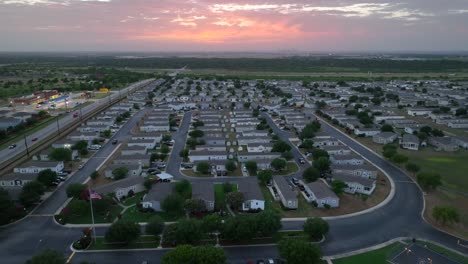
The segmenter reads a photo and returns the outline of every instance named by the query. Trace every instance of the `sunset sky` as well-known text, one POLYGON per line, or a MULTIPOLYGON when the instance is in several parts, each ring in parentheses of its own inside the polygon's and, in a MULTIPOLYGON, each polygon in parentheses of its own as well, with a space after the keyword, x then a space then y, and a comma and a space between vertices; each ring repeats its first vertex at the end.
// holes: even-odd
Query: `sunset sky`
POLYGON ((468 51, 468 0, 362 0, 238 0, 226 1, 204 0, 0 0, 0 51, 282 51, 286 50, 328 52, 341 51, 468 51))

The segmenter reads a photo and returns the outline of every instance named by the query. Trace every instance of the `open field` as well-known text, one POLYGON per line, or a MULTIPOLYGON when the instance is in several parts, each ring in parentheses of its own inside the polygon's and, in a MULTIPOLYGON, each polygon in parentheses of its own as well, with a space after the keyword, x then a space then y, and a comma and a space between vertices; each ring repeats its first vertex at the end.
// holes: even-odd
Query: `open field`
MULTIPOLYGON (((215 208, 216 208, 220 209, 226 205, 226 201, 225 194, 223 190, 223 185, 221 184, 214 184, 215 200, 215 208)), ((231 184, 232 189, 233 191, 237 191, 237 185, 235 184, 231 184)))

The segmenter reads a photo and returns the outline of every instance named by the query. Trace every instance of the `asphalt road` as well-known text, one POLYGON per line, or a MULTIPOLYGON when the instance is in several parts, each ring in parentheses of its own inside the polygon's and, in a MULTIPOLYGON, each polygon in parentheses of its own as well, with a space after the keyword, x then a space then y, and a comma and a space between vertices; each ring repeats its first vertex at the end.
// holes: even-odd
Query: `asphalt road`
MULTIPOLYGON (((464 253, 468 255, 468 249, 457 245, 457 238, 436 230, 420 218, 423 207, 422 193, 415 183, 399 169, 362 146, 326 123, 321 123, 324 131, 340 140, 388 173, 395 183, 395 196, 388 204, 369 213, 353 217, 329 220, 330 232, 322 246, 324 255, 334 255, 368 247, 402 236, 428 239, 464 253)), ((80 236, 81 228, 67 228, 55 224, 51 216, 40 216, 54 213, 63 203, 67 199, 64 195, 65 185, 60 187, 54 195, 35 210, 34 214, 15 224, 0 229, 0 252, 5 263, 21 263, 34 254, 46 248, 52 248, 70 256, 69 245, 80 236)), ((146 250, 142 251, 94 252, 76 253, 71 263, 78 263, 85 260, 98 264, 111 263, 140 263, 144 260, 150 260, 150 263, 159 263, 166 250, 146 250)), ((179 170, 180 162, 179 151, 184 148, 186 134, 189 128, 191 112, 186 112, 180 128, 173 136, 175 144, 171 154, 171 158, 167 166, 167 171, 179 179, 185 178, 191 181, 206 181, 209 185, 215 182, 234 181, 256 181, 255 177, 192 178, 182 175, 179 170)), ((230 263, 244 263, 248 260, 253 260, 270 257, 277 257, 278 253, 275 246, 250 246, 248 247, 231 247, 225 249, 230 263)), ((101 159, 110 153, 115 146, 107 143, 86 166, 66 183, 83 181, 100 163, 101 159)), ((142 110, 132 117, 114 136, 120 141, 130 136, 130 131, 145 110, 142 110)), ((303 221, 283 221, 283 230, 301 229, 303 221)), ((274 132, 284 139, 285 134, 274 125, 272 125, 274 132)), ((98 234, 103 234, 106 228, 97 228, 98 234)), ((298 156, 297 149, 293 148, 293 154, 298 156)), ((300 177, 300 172, 295 176, 300 177)), ((301 170, 308 166, 304 165, 301 170)))
POLYGON ((81 110, 77 110, 71 113, 60 119, 57 126, 57 122, 54 122, 46 127, 26 137, 26 143, 24 139, 19 140, 16 144, 16 148, 12 149, 5 148, 0 151, 0 163, 3 163, 11 159, 15 158, 19 155, 26 151, 26 144, 29 148, 41 142, 50 135, 58 133, 58 127, 61 128, 68 126, 70 124, 79 120, 79 117, 73 118, 73 113, 77 112, 84 116, 85 116, 92 112, 101 106, 106 104, 119 98, 119 96, 123 96, 132 91, 143 84, 151 82, 153 80, 146 80, 133 84, 126 88, 121 90, 120 94, 116 93, 104 98, 97 100, 93 104, 85 106, 81 110), (37 138, 37 140, 33 142, 32 139, 37 138))

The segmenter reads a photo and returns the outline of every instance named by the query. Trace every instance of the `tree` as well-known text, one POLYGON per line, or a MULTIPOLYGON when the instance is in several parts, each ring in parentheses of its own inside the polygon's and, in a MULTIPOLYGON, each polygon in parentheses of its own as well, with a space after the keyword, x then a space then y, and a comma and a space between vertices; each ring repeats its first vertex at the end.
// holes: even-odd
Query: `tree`
POLYGON ((320 157, 324 157, 329 158, 329 155, 327 151, 325 150, 316 148, 312 150, 312 156, 314 160, 318 160, 320 157))
POLYGON ((145 232, 152 235, 157 236, 161 234, 164 228, 164 222, 162 218, 158 216, 153 216, 153 217, 149 219, 147 224, 145 228, 145 232))
POLYGON ((255 220, 257 223, 257 232, 259 236, 263 237, 272 236, 282 227, 281 220, 281 216, 278 212, 274 211, 263 211, 254 216, 255 220))
POLYGON ((330 170, 330 161, 328 158, 324 157, 321 157, 319 158, 313 162, 313 167, 317 169, 321 174, 322 175, 330 170))
POLYGON ((204 231, 206 233, 219 231, 221 229, 222 225, 222 220, 220 215, 218 214, 210 214, 203 217, 202 222, 202 228, 204 231))
POLYGON ((84 140, 79 140, 81 141, 77 141, 74 145, 73 143, 72 149, 80 151, 80 152, 80 154, 85 155, 87 155, 82 153, 81 153, 83 150, 87 150, 88 148, 88 142, 87 142, 84 140))
POLYGON ((328 232, 329 230, 329 225, 326 221, 321 218, 308 218, 305 222, 303 226, 304 230, 304 233, 308 236, 310 240, 315 241, 321 240, 328 232))
POLYGON ((80 199, 80 198, 85 190, 86 190, 87 186, 83 184, 79 183, 73 183, 69 185, 66 190, 67 196, 67 197, 71 198, 80 199))
POLYGON ((100 175, 98 171, 93 171, 95 172, 91 173, 90 178, 93 180, 97 179, 100 175))
POLYGON ((0 225, 3 225, 9 223, 15 216, 15 205, 8 192, 2 188, 0 188, 0 225))
POLYGON ((302 175, 303 179, 307 182, 315 182, 320 176, 320 171, 313 167, 309 167, 305 169, 302 175))
POLYGON ((204 132, 201 130, 194 130, 190 132, 189 131, 189 135, 190 137, 199 138, 204 136, 204 132))
POLYGON ((293 154, 289 151, 285 151, 287 152, 283 152, 281 155, 281 157, 288 161, 293 159, 294 158, 293 154))
POLYGON ((467 115, 467 109, 465 108, 460 108, 456 109, 455 115, 458 116, 463 116, 467 115))
POLYGON ((287 163, 286 160, 280 158, 276 158, 274 159, 273 159, 270 165, 271 165, 271 167, 277 171, 280 171, 286 168, 287 163))
POLYGON ((272 172, 269 170, 263 170, 259 172, 258 173, 257 175, 258 179, 262 185, 266 185, 272 178, 272 172))
POLYGON ((308 242, 304 240, 296 239, 282 239, 278 244, 278 250, 281 257, 286 260, 287 264, 303 264, 301 263, 316 264, 321 263, 321 258, 322 254, 319 247, 317 245, 313 245, 308 242))
POLYGON ((237 167, 236 163, 232 160, 228 160, 225 165, 227 171, 231 172, 235 171, 237 167))
POLYGON ((163 154, 168 154, 170 152, 170 148, 166 145, 162 145, 160 149, 160 152, 163 154))
POLYGON ((381 131, 384 132, 394 132, 393 126, 392 126, 388 124, 384 124, 381 128, 381 131))
POLYGON ((27 183, 23 186, 22 191, 20 195, 20 201, 21 201, 23 205, 28 206, 39 201, 45 190, 45 186, 41 183, 38 181, 32 181, 27 183))
POLYGON ((419 183, 422 188, 428 190, 435 189, 442 184, 440 174, 431 172, 422 172, 417 175, 417 182, 419 183))
POLYGON ((196 128, 202 126, 204 126, 204 122, 202 121, 196 121, 191 124, 196 128))
POLYGON ((223 249, 212 246, 199 246, 195 247, 188 245, 181 245, 163 255, 162 264, 177 264, 181 263, 202 264, 222 264, 226 263, 226 257, 223 249))
POLYGON ((402 154, 396 153, 398 154, 396 154, 391 158, 393 162, 397 163, 398 164, 406 163, 407 162, 409 158, 406 156, 402 154))
POLYGON ((305 139, 307 140, 304 140, 300 146, 300 148, 307 149, 305 150, 310 150, 314 148, 314 144, 313 146, 314 142, 310 139, 305 139))
MULTIPOLYGON (((305 126, 299 135, 299 136, 302 140, 307 139, 313 138, 315 135, 315 133, 319 131, 321 127, 320 123, 317 121, 313 121, 313 122, 305 126)), ((317 106, 325 106, 320 103, 318 103, 317 106)), ((323 101, 320 102, 324 103, 326 105, 323 101)))
POLYGON ((128 176, 128 168, 122 166, 117 168, 112 171, 113 179, 115 180, 119 180, 124 178, 128 176))
POLYGON ((161 205, 163 210, 170 214, 174 214, 175 215, 179 214, 183 212, 184 202, 183 198, 180 195, 176 194, 171 194, 164 199, 161 205))
POLYGON ((243 193, 237 191, 235 192, 231 192, 226 195, 226 200, 229 205, 234 209, 237 210, 241 207, 243 202, 244 202, 244 198, 243 193))
POLYGON ((161 142, 170 142, 172 140, 172 136, 170 134, 167 134, 163 135, 163 136, 161 140, 161 142))
POLYGON ((384 157, 388 159, 390 159, 397 154, 397 153, 396 149, 384 149, 383 154, 384 157))
POLYGON ((105 240, 108 242, 127 244, 138 239, 141 234, 140 226, 138 223, 127 220, 122 219, 112 224, 107 230, 105 234, 105 240))
POLYGON ((234 241, 248 241, 255 237, 257 230, 257 222, 253 215, 239 215, 235 217, 228 218, 222 228, 221 233, 222 236, 234 241))
POLYGON ((289 151, 291 150, 291 146, 287 143, 281 140, 279 140, 274 143, 274 144, 271 151, 274 152, 284 152, 289 151))
POLYGON ((60 253, 56 251, 48 249, 46 249, 39 254, 34 256, 29 260, 26 261, 26 264, 64 264, 66 263, 66 259, 63 254, 60 253))
POLYGON ((408 171, 413 173, 414 174, 418 173, 420 170, 420 166, 414 163, 407 163, 406 166, 406 170, 408 170, 408 171))
POLYGON ((101 132, 101 134, 102 136, 106 138, 110 138, 112 134, 111 130, 108 129, 101 132))
POLYGON ((254 175, 257 173, 257 163, 258 162, 254 161, 249 160, 251 161, 246 161, 245 163, 245 167, 249 173, 249 174, 254 175))
POLYGON ((55 182, 57 179, 57 173, 53 171, 50 169, 45 169, 47 170, 43 170, 38 173, 37 180, 46 186, 51 186, 53 182, 55 182))
POLYGON ((209 174, 210 170, 210 168, 211 168, 209 163, 207 162, 201 162, 196 165, 196 171, 202 174, 209 174))
POLYGON ((55 148, 57 149, 53 149, 50 153, 49 156, 52 160, 59 161, 71 161, 72 157, 72 152, 70 149, 66 148, 55 148))
POLYGON ((175 237, 176 235, 176 243, 181 244, 192 244, 201 240, 203 236, 203 232, 201 226, 201 222, 200 220, 192 219, 184 219, 179 221, 178 220, 175 237))
POLYGON ((438 222, 443 224, 444 225, 448 224, 457 223, 460 221, 460 217, 458 211, 452 206, 435 206, 433 209, 432 215, 434 219, 438 222))
POLYGON ((190 213, 199 213, 203 212, 207 210, 206 205, 204 201, 200 199, 188 199, 185 201, 184 208, 190 213))
POLYGON ((90 210, 88 202, 84 201, 85 200, 72 199, 68 204, 66 208, 69 210, 69 213, 76 216, 85 214, 90 210))
POLYGON ((179 156, 185 159, 186 160, 188 159, 189 153, 190 150, 186 148, 182 150, 181 150, 179 154, 179 156))
POLYGON ((334 180, 331 184, 332 190, 338 195, 342 194, 344 191, 344 189, 348 187, 346 183, 340 180, 334 180))
POLYGON ((191 185, 189 181, 185 179, 176 183, 174 188, 177 194, 179 194, 182 198, 189 199, 191 196, 191 185))

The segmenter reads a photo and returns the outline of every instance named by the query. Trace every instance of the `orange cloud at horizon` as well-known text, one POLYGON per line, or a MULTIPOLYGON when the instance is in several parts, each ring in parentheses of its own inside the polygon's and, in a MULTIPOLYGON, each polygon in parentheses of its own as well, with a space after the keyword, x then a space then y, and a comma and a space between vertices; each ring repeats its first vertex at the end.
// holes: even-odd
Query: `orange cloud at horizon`
POLYGON ((197 28, 175 28, 167 32, 157 33, 151 32, 135 33, 126 36, 128 40, 144 40, 148 41, 157 40, 187 41, 211 44, 217 44, 229 42, 232 43, 254 43, 283 41, 286 39, 307 39, 315 37, 333 36, 337 36, 338 32, 306 32, 301 30, 301 26, 297 24, 293 25, 289 25, 284 22, 268 23, 249 20, 248 26, 231 26, 207 25, 197 28))

